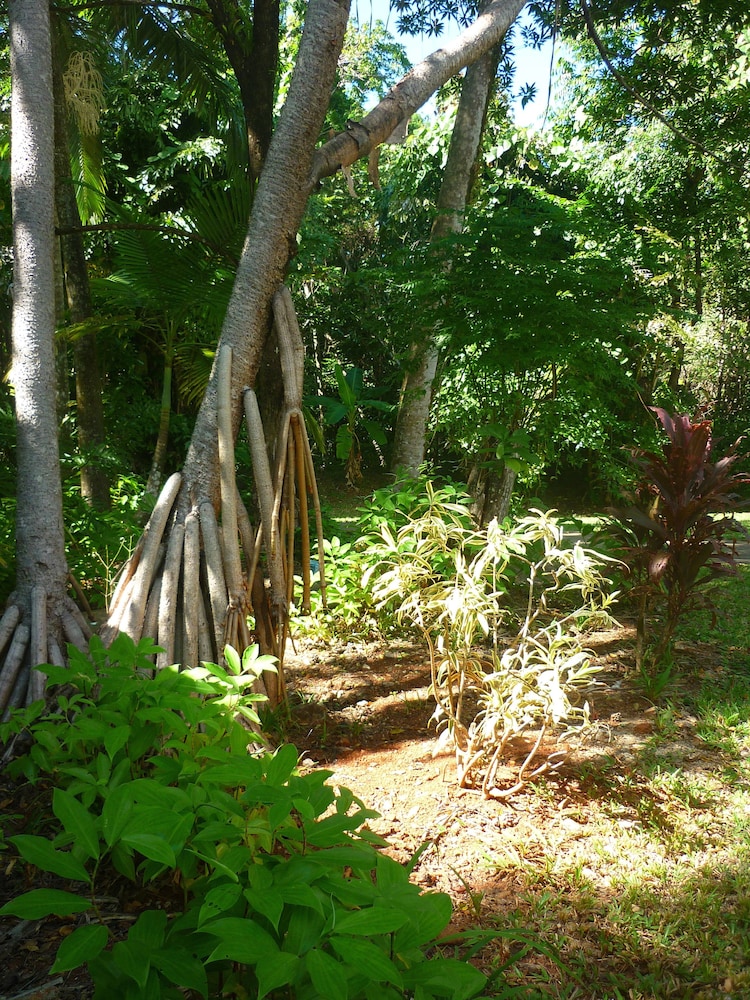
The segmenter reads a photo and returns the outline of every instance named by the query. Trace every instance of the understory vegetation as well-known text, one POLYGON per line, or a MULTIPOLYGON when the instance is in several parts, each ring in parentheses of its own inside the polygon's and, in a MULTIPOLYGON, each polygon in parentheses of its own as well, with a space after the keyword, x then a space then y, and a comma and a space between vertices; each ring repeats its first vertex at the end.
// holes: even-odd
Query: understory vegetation
POLYGON ((188 3, 11 0, 0 16, 0 404, 0 995, 24 1000, 554 1000, 746 1000, 750 995, 750 397, 750 5, 734 0, 641 2, 394 0, 351 5, 345 0, 192 0, 188 3), (553 76, 534 125, 520 122, 544 87, 523 79, 525 49, 547 49, 553 76), (412 68, 406 43, 434 41, 432 55, 412 68))

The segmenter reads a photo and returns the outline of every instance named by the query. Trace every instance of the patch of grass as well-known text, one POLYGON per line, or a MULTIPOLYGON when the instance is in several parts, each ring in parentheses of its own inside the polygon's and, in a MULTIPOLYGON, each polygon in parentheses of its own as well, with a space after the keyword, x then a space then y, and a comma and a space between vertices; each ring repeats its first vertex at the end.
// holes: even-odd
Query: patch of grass
POLYGON ((750 996, 750 679, 732 677, 719 686, 711 677, 688 707, 674 702, 660 711, 655 734, 627 772, 611 757, 587 763, 579 775, 583 799, 575 814, 578 831, 566 816, 548 822, 536 843, 530 838, 521 854, 491 859, 496 871, 518 884, 515 908, 495 918, 502 928, 522 927, 541 938, 559 957, 559 965, 525 958, 511 974, 539 1000, 739 1000, 750 996), (706 750, 679 754, 679 744, 685 725, 702 737, 706 750))
POLYGON ((744 675, 750 680, 750 648, 747 641, 750 631, 750 565, 740 565, 736 576, 727 578, 718 583, 711 593, 717 607, 717 614, 712 614, 709 610, 696 611, 681 622, 677 632, 677 641, 683 649, 697 643, 709 643, 721 648, 721 663, 715 664, 733 673, 744 675))

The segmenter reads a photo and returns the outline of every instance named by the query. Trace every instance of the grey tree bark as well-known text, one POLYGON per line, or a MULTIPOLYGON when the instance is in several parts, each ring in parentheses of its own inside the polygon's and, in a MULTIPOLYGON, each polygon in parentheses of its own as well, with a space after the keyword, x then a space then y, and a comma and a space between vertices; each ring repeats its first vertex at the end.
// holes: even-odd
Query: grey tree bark
POLYGON ((54 119, 49 10, 46 0, 12 0, 9 6, 12 91, 11 106, 11 183, 14 247, 14 269, 11 379, 15 396, 17 441, 16 589, 0 622, 0 653, 5 653, 0 679, 0 710, 43 695, 43 677, 29 668, 50 659, 59 661, 63 634, 83 642, 83 627, 74 621, 74 608, 66 593, 67 564, 65 556, 56 413, 55 358, 54 119))
POLYGON ((456 38, 431 54, 394 86, 380 103, 359 122, 350 123, 348 130, 331 139, 316 151, 310 179, 311 188, 323 178, 369 154, 378 145, 385 142, 399 124, 410 117, 445 83, 465 67, 474 63, 500 42, 529 0, 491 0, 473 22, 456 38))
MULTIPOLYGON (((296 238, 310 191, 309 178, 315 146, 327 110, 349 12, 349 0, 314 0, 307 9, 303 36, 289 94, 270 146, 256 193, 249 226, 221 334, 220 346, 232 347, 235 361, 232 377, 232 418, 235 432, 240 423, 243 388, 254 384, 269 327, 272 298, 284 277, 288 262, 296 247, 296 238)), ((217 368, 215 364, 197 419, 184 468, 184 479, 191 503, 204 498, 216 503, 218 491, 217 412, 217 368)))
MULTIPOLYGON (((528 0, 494 0, 461 35, 413 68, 360 123, 353 123, 349 129, 315 149, 336 67, 330 40, 320 39, 320 50, 301 49, 293 80, 299 89, 292 90, 274 136, 257 191, 249 228, 220 342, 233 348, 238 363, 232 376, 233 426, 240 426, 243 386, 253 386, 269 325, 270 303, 296 245, 296 236, 309 195, 323 178, 363 157, 388 138, 399 123, 420 108, 440 86, 466 66, 481 58, 500 42, 528 0), (318 64, 328 61, 326 69, 318 64)), ((199 412, 184 469, 184 478, 191 503, 200 495, 216 502, 219 482, 218 455, 216 444, 216 373, 214 369, 199 412)), ((309 5, 304 31, 326 32, 315 25, 314 17, 319 5, 309 5)), ((329 2, 331 8, 348 10, 348 4, 329 2)))
MULTIPOLYGON (((475 175, 475 168, 496 73, 499 53, 496 46, 468 68, 462 88, 430 240, 437 245, 448 236, 462 232, 466 207, 475 175)), ((399 406, 391 466, 396 473, 416 476, 424 459, 428 422, 439 355, 438 347, 432 330, 425 329, 420 338, 412 343, 399 406)), ((450 268, 450 258, 435 255, 435 267, 450 268)))
POLYGON ((157 638, 176 662, 191 662, 181 652, 197 649, 190 623, 199 621, 201 635, 212 634, 210 656, 220 656, 230 630, 246 645, 247 580, 251 581, 255 635, 264 652, 283 653, 283 623, 291 594, 292 562, 287 548, 287 578, 278 567, 279 549, 292 544, 293 532, 283 530, 299 504, 301 524, 306 518, 306 489, 298 488, 295 504, 295 480, 315 493, 312 460, 303 448, 304 424, 301 420, 302 369, 295 345, 302 347, 290 300, 279 289, 296 244, 297 234, 309 195, 323 177, 367 154, 444 82, 497 43, 524 4, 524 0, 495 0, 462 36, 415 68, 361 123, 315 150, 329 102, 348 17, 349 0, 311 0, 287 101, 276 127, 255 195, 251 217, 210 380, 199 411, 182 475, 169 478, 138 548, 122 573, 103 632, 105 641, 120 629, 136 638, 145 633, 157 638), (272 317, 279 335, 284 373, 285 419, 274 463, 269 462, 255 388, 272 317), (253 531, 246 513, 235 497, 233 443, 245 410, 262 522, 253 531), (261 546, 265 548, 271 587, 266 589, 256 569, 261 546), (246 581, 239 575, 238 529, 248 566, 246 581), (181 623, 176 625, 171 603, 175 594, 182 593, 181 623), (280 638, 275 648, 267 647, 275 629, 280 638), (200 546, 189 542, 200 530, 200 546))

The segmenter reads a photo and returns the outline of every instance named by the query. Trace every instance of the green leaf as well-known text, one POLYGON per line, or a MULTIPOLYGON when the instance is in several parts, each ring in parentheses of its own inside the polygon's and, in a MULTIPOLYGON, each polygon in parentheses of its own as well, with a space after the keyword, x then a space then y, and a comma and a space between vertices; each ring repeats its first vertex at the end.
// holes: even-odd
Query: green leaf
POLYGON ((379 423, 365 418, 362 422, 369 434, 371 439, 377 444, 383 447, 387 444, 387 439, 385 431, 379 423))
MULTIPOLYGON (((207 893, 199 911, 198 926, 218 917, 232 908, 242 893, 242 889, 239 883, 225 883, 213 888, 207 893)), ((252 896, 251 891, 247 895, 252 896)))
POLYGON ((398 952, 410 950, 435 939, 448 924, 452 914, 452 903, 450 897, 443 893, 423 893, 408 901, 404 900, 404 907, 411 919, 397 933, 394 940, 394 947, 398 952))
POLYGON ((110 759, 113 759, 116 753, 126 745, 130 737, 131 731, 131 727, 127 725, 123 725, 110 730, 104 737, 104 747, 110 759))
POLYGON ((129 784, 125 784, 110 790, 104 803, 101 814, 103 835, 107 846, 111 848, 120 837, 132 814, 133 808, 132 790, 129 784))
POLYGON ((228 643, 224 648, 224 658, 228 667, 232 674, 236 676, 240 674, 242 667, 239 653, 228 643))
POLYGON ((141 989, 145 988, 148 979, 151 966, 150 955, 143 947, 142 943, 129 940, 114 944, 112 955, 117 966, 124 974, 135 981, 141 989))
POLYGON ((63 941, 58 950, 55 961, 49 972, 56 973, 71 970, 96 958, 106 946, 108 939, 108 930, 103 924, 90 924, 78 928, 63 941))
POLYGON ((344 424, 339 427, 336 436, 336 457, 343 462, 347 459, 352 450, 354 439, 353 435, 348 425, 344 424))
POLYGON ((359 972, 365 974, 371 982, 388 982, 399 987, 402 987, 402 979, 395 965, 380 948, 371 942, 336 935, 330 938, 331 945, 344 961, 359 972))
POLYGON ((122 843, 132 848, 150 860, 172 867, 176 866, 176 856, 169 844, 161 837, 155 835, 142 833, 129 833, 122 836, 122 843))
POLYGON ((46 838, 29 835, 18 835, 8 839, 14 844, 25 861, 44 871, 51 872, 61 877, 89 883, 92 879, 83 864, 69 852, 56 850, 46 838))
POLYGON ((295 955, 279 952, 272 955, 262 957, 258 962, 255 971, 258 982, 258 1000, 262 1000, 273 990, 293 982, 297 974, 300 959, 295 955))
POLYGON ((339 934, 349 934, 367 936, 392 932, 397 930, 405 924, 408 918, 406 914, 398 910, 387 907, 374 907, 361 910, 348 914, 337 922, 333 929, 339 934))
POLYGON ((152 964, 161 972, 166 979, 178 986, 198 992, 205 999, 208 995, 208 984, 206 971, 203 962, 186 950, 169 946, 153 953, 151 957, 152 964))
POLYGON ((261 957, 279 952, 278 946, 271 936, 258 924, 250 919, 228 917, 206 923, 201 927, 202 932, 218 938, 220 942, 206 961, 228 960, 253 966, 261 957))
POLYGON ((325 952, 317 948, 313 948, 305 955, 305 963, 313 985, 320 995, 328 1000, 347 1000, 348 994, 346 979, 339 963, 325 952))
POLYGON ((345 376, 340 365, 336 364, 335 369, 335 373, 339 394, 342 402, 347 408, 351 408, 356 404, 357 398, 357 392, 355 382, 356 378, 355 373, 359 371, 359 386, 361 390, 361 370, 354 368, 350 369, 345 376))
POLYGON ((91 859, 98 859, 101 852, 96 820, 81 802, 69 792, 61 789, 55 789, 53 793, 53 811, 67 832, 72 835, 77 846, 82 849, 91 859))
POLYGON ((469 963, 454 959, 437 958, 415 965, 404 971, 403 980, 405 989, 414 988, 416 993, 420 986, 425 988, 434 996, 445 997, 451 1000, 471 1000, 486 983, 486 977, 469 963))
POLYGON ((163 910, 145 910, 140 915, 128 934, 128 939, 134 943, 140 944, 147 952, 163 946, 167 922, 167 913, 163 910))
POLYGON ((296 747, 291 744, 283 744, 269 760, 266 769, 266 779, 267 783, 278 786, 286 783, 292 775, 297 766, 298 754, 296 747))
POLYGON ((25 919, 37 919, 51 915, 62 916, 67 916, 86 911, 91 908, 91 903, 77 895, 62 890, 50 889, 40 889, 28 892, 19 896, 5 904, 0 910, 0 915, 12 915, 25 919))

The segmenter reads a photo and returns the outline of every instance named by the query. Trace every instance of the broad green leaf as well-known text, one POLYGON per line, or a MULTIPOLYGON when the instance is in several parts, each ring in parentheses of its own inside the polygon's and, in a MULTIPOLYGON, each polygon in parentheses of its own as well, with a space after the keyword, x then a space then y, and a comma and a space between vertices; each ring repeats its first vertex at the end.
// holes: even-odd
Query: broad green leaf
POLYGON ((284 908, 284 904, 279 892, 274 890, 266 891, 261 891, 252 889, 245 891, 244 895, 254 910, 266 918, 277 931, 284 908))
POLYGON ((126 745, 130 737, 131 731, 131 727, 127 725, 123 725, 110 730, 104 737, 104 747, 110 759, 113 759, 116 753, 126 745))
POLYGON ((437 958, 412 966, 404 971, 402 976, 405 989, 416 989, 420 986, 424 987, 434 996, 449 998, 449 1000, 470 1000, 486 984, 486 977, 469 963, 454 959, 437 958))
POLYGON ((381 949, 371 942, 335 935, 330 938, 330 942, 333 948, 344 961, 359 972, 365 974, 372 982, 388 982, 400 987, 402 983, 401 977, 395 965, 381 949))
POLYGON ((281 952, 262 957, 258 962, 255 971, 258 982, 258 1000, 262 1000, 273 990, 293 982, 297 973, 300 961, 298 956, 281 952))
POLYGON ((425 893, 406 900, 401 904, 410 919, 396 934, 393 947, 398 951, 410 950, 435 939, 448 924, 452 914, 452 903, 450 897, 443 893, 425 893))
POLYGON ((147 952, 163 946, 167 922, 167 915, 165 910, 145 910, 140 915, 128 934, 128 939, 143 946, 147 952))
POLYGON ((18 835, 8 839, 14 844, 25 861, 44 871, 51 872, 61 877, 89 883, 92 879, 83 864, 69 852, 56 850, 46 838, 30 835, 18 835))
POLYGON ((205 999, 208 995, 208 984, 206 972, 203 962, 186 950, 169 946, 158 950, 151 955, 152 964, 171 982, 178 986, 198 992, 205 999))
POLYGON ((169 810, 189 810, 192 806, 190 796, 186 791, 180 788, 166 787, 160 782, 152 779, 143 778, 132 781, 128 785, 133 800, 140 806, 144 807, 149 806, 154 807, 164 813, 169 810))
MULTIPOLYGON (((323 914, 323 905, 319 896, 309 885, 303 884, 279 887, 277 891, 284 902, 307 907, 314 909, 318 913, 323 914)), ((330 910, 330 902, 328 905, 330 910)))
POLYGON ((242 667, 240 657, 236 649, 228 643, 224 648, 224 657, 228 668, 235 676, 240 674, 242 667))
POLYGON ((0 915, 13 915, 25 919, 37 919, 51 915, 66 916, 87 911, 91 906, 91 902, 72 893, 61 890, 51 889, 30 890, 5 904, 0 910, 0 915))
POLYGON ((385 431, 381 425, 375 421, 367 419, 363 419, 362 423, 373 441, 382 447, 386 446, 387 442, 387 437, 385 431))
POLYGON ((58 950, 55 961, 50 971, 52 973, 68 971, 73 969, 96 958, 106 946, 108 939, 108 930, 103 924, 90 924, 78 928, 63 941, 58 950))
POLYGON ((333 930, 339 934, 348 934, 368 936, 393 932, 404 925, 408 918, 406 914, 398 910, 387 907, 373 907, 350 913, 338 920, 333 930))
POLYGON ((273 785, 284 785, 292 775, 297 766, 298 754, 296 747, 291 744, 283 744, 269 760, 266 769, 266 781, 273 785))
POLYGON ((131 816, 133 809, 132 791, 129 784, 124 784, 110 790, 104 803, 101 814, 102 822, 102 831, 106 844, 111 848, 121 835, 131 816))
MULTIPOLYGON (((242 889, 239 883, 232 882, 223 884, 211 889, 206 895, 199 912, 198 925, 199 926, 224 914, 234 906, 242 893, 242 889)), ((247 895, 252 896, 251 892, 247 895)))
POLYGON ((236 758, 226 763, 219 763, 206 767, 200 775, 201 784, 214 784, 234 788, 238 786, 246 786, 259 780, 262 775, 258 760, 248 757, 244 759, 236 758))
POLYGON ((122 838, 122 843, 132 848, 150 860, 172 867, 176 866, 176 856, 169 844, 161 837, 155 835, 142 833, 125 834, 122 838))
POLYGON ((136 877, 135 866, 132 849, 119 841, 112 846, 110 855, 114 869, 131 881, 135 881, 136 877))
POLYGON ((353 435, 348 425, 344 424, 338 428, 336 436, 336 456, 340 461, 345 461, 351 452, 354 440, 353 435))
POLYGON ((55 789, 53 793, 53 811, 67 832, 72 835, 77 846, 85 851, 89 858, 98 859, 100 855, 100 844, 96 819, 77 798, 70 793, 62 789, 55 789))
POLYGON ((145 989, 149 977, 150 965, 150 955, 140 942, 135 942, 127 940, 115 944, 112 950, 112 954, 115 962, 121 971, 127 976, 135 981, 141 989, 145 989))
POLYGON ((320 995, 328 1000, 347 1000, 348 995, 347 982, 340 963, 323 951, 317 948, 313 948, 305 955, 305 963, 313 985, 320 995))
POLYGON ((206 961, 228 960, 253 966, 261 957, 279 952, 278 946, 271 936, 253 920, 229 917, 206 923, 201 928, 202 932, 218 938, 219 943, 206 961))

